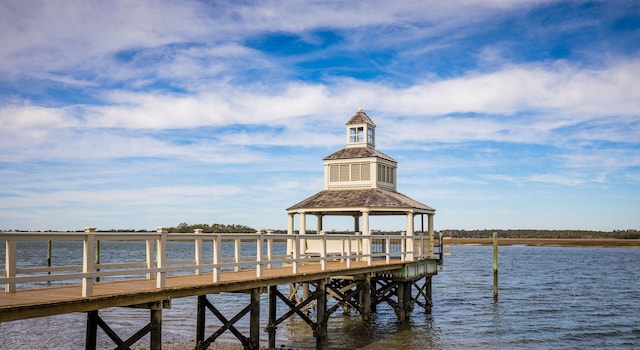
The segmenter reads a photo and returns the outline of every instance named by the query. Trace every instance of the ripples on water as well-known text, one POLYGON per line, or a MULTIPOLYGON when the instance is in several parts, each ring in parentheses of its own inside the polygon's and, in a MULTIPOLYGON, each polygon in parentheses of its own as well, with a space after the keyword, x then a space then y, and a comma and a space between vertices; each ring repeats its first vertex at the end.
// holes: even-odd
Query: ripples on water
MULTIPOLYGON (((329 342, 332 349, 598 349, 606 348, 625 349, 640 348, 640 249, 620 248, 587 248, 515 246, 500 247, 499 270, 499 303, 493 302, 492 246, 456 246, 448 249, 454 254, 446 259, 445 266, 433 280, 433 314, 426 314, 417 305, 409 323, 397 324, 393 310, 385 305, 379 306, 373 323, 366 327, 356 315, 344 316, 338 311, 329 320, 329 342)), ((0 349, 23 349, 42 348, 55 349, 84 348, 85 314, 72 314, 0 324, 0 349), (64 344, 72 338, 77 346, 64 344)), ((195 336, 195 298, 174 299, 173 308, 163 311, 163 339, 168 341, 193 340, 195 336)), ((316 344, 310 329, 299 317, 285 321, 278 329, 278 344, 293 349, 301 348, 314 349, 316 344)), ((132 332, 148 321, 148 311, 111 308, 100 313, 118 332, 132 332)), ((216 306, 231 313, 248 303, 247 295, 224 294, 208 296, 216 306)), ((262 299, 262 325, 266 324, 267 302, 265 294, 262 299)), ((103 333, 99 330, 101 347, 113 348, 103 333)), ((232 335, 226 333, 222 340, 235 341, 232 335)), ((266 335, 262 334, 262 344, 266 346, 266 335)), ((208 333, 212 333, 215 327, 209 326, 208 333)), ((246 323, 239 328, 246 330, 246 323)), ((209 324, 214 321, 208 316, 209 324)))

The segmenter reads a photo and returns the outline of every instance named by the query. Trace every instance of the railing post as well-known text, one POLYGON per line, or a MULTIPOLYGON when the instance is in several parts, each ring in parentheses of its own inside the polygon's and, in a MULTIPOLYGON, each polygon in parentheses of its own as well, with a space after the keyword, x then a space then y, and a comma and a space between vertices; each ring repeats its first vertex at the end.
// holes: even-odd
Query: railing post
MULTIPOLYGON (((155 249, 154 240, 150 239, 146 239, 146 268, 149 270, 155 268, 155 249)), ((151 272, 147 272, 146 277, 147 279, 151 279, 153 276, 151 272)))
POLYGON ((234 271, 236 272, 240 271, 240 267, 239 262, 240 264, 241 246, 241 239, 236 238, 234 241, 234 259, 236 266, 235 264, 234 271))
POLYGON ((220 234, 216 234, 214 240, 212 241, 213 247, 213 264, 214 264, 212 276, 214 283, 219 282, 220 276, 220 266, 219 266, 221 259, 221 245, 222 243, 220 234))
MULTIPOLYGON (((195 271, 195 275, 199 275, 201 274, 201 270, 199 266, 201 265, 202 261, 202 239, 195 239, 194 242, 195 248, 194 246, 195 261, 196 267, 195 271)), ((203 233, 203 229, 194 229, 194 233, 197 234, 201 234, 203 233)))
POLYGON ((292 269, 292 273, 297 275, 298 271, 300 255, 300 235, 293 234, 293 254, 292 269))
POLYGON ((400 240, 400 249, 401 261, 404 262, 406 261, 406 253, 405 255, 406 249, 406 231, 401 231, 400 240))
POLYGON ((86 274, 82 279, 82 297, 88 297, 92 295, 93 288, 94 278, 95 277, 86 275, 95 272, 95 234, 93 233, 95 229, 88 228, 84 230, 87 234, 84 240, 83 245, 83 274, 86 274))
POLYGON ((261 229, 257 230, 257 234, 258 236, 256 244, 256 277, 258 278, 262 277, 263 272, 263 268, 262 263, 264 252, 263 253, 264 247, 264 237, 261 229))
MULTIPOLYGON (((351 238, 347 238, 347 250, 348 248, 347 256, 346 265, 348 269, 351 268, 351 264, 352 246, 352 242, 351 238)), ((356 244, 358 247, 358 243, 356 240, 356 244)))
POLYGON ((268 268, 272 268, 272 262, 271 262, 273 258, 273 239, 268 236, 274 232, 271 230, 267 230, 267 240, 267 258, 268 262, 267 266, 268 268))
POLYGON ((320 254, 321 261, 320 263, 321 267, 321 271, 325 271, 326 269, 327 246, 327 236, 326 234, 322 234, 322 248, 320 254))
POLYGON ((159 233, 159 237, 157 239, 157 252, 156 260, 157 264, 156 268, 159 269, 156 273, 156 288, 163 288, 165 285, 165 280, 166 272, 160 270, 165 267, 166 261, 166 252, 167 238, 168 230, 163 227, 157 227, 157 233, 159 233))
MULTIPOLYGON (((388 264, 390 263, 391 255, 391 236, 387 235, 386 237, 385 235, 385 248, 386 254, 385 258, 386 260, 386 264, 388 264)), ((403 260, 403 255, 402 258, 403 260)))
MULTIPOLYGON (((16 277, 17 251, 17 245, 15 240, 11 240, 7 239, 5 245, 5 276, 8 278, 16 277)), ((16 292, 16 282, 9 282, 5 284, 5 292, 7 293, 16 292)))

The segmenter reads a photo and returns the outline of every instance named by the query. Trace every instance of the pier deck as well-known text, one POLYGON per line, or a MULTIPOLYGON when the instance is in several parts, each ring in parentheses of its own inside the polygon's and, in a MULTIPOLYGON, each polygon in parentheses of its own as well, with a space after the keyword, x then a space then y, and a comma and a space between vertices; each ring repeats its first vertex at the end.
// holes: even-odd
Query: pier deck
POLYGON ((165 288, 157 288, 155 279, 137 279, 95 283, 92 297, 82 297, 82 288, 80 284, 20 290, 12 293, 0 293, 0 322, 75 312, 83 312, 112 307, 127 306, 191 296, 241 291, 281 284, 307 282, 342 275, 350 276, 367 273, 376 273, 401 269, 405 264, 398 259, 387 264, 385 260, 373 261, 370 266, 365 262, 351 262, 350 269, 345 262, 328 262, 324 272, 319 263, 302 264, 297 274, 293 274, 290 267, 280 267, 265 269, 262 278, 256 278, 255 269, 221 272, 219 283, 212 283, 212 272, 199 275, 189 275, 167 276, 165 288))

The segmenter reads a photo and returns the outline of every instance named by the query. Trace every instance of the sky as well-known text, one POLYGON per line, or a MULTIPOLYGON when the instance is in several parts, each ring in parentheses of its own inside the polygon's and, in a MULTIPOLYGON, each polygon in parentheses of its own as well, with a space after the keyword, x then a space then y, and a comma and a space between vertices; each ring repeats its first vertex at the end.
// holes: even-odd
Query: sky
MULTIPOLYGON (((376 149, 398 160, 397 191, 436 209, 435 229, 556 229, 613 230, 640 229, 640 1, 507 1, 503 0, 415 1, 73 1, 0 0, 0 230, 150 229, 200 223, 240 224, 256 228, 286 229, 286 208, 323 189, 323 157, 345 147, 345 124, 361 107, 376 124, 376 149)), ((372 219, 371 229, 402 229, 402 220, 372 219)), ((348 229, 352 224, 336 220, 333 229, 348 229)))

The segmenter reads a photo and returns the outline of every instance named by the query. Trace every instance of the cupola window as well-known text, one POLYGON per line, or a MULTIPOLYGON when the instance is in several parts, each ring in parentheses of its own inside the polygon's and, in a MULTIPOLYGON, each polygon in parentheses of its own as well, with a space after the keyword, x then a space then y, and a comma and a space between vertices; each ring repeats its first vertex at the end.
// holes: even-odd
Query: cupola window
POLYGON ((350 143, 359 143, 364 142, 364 127, 351 127, 350 130, 350 143))

